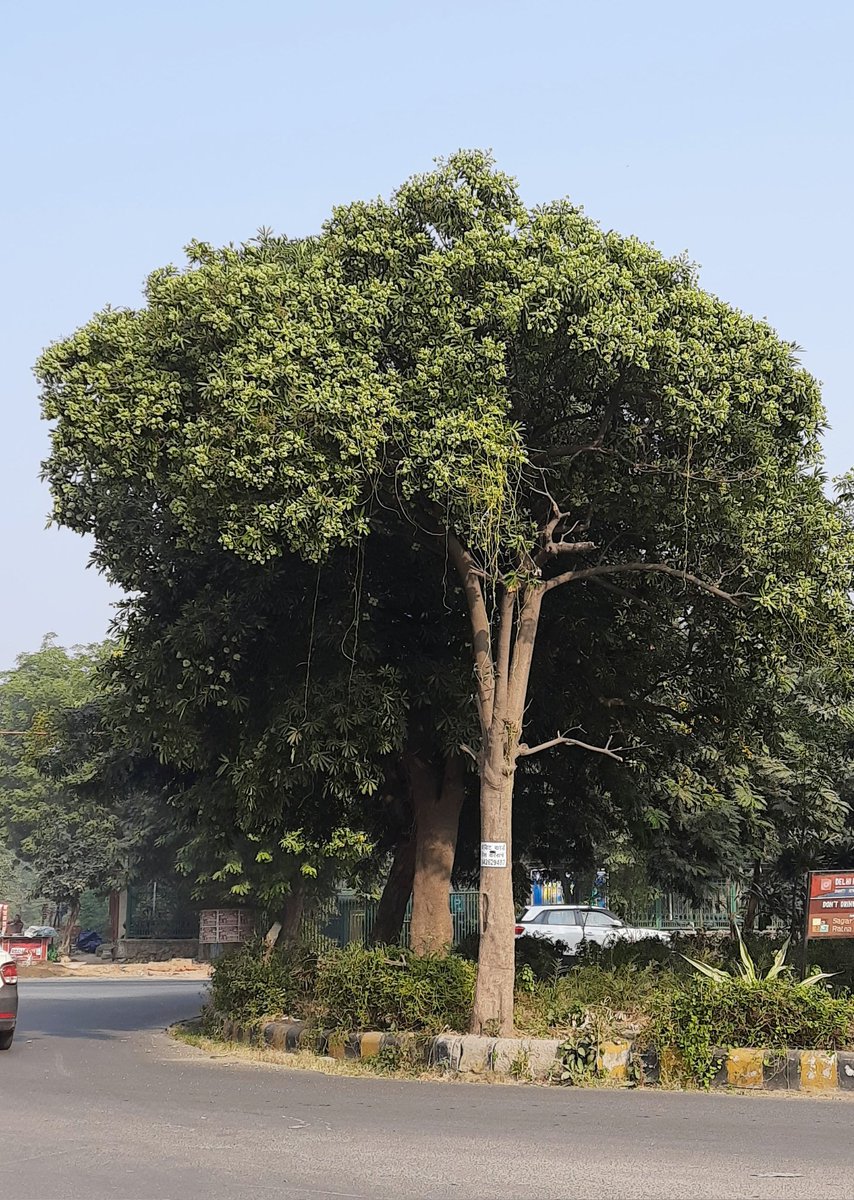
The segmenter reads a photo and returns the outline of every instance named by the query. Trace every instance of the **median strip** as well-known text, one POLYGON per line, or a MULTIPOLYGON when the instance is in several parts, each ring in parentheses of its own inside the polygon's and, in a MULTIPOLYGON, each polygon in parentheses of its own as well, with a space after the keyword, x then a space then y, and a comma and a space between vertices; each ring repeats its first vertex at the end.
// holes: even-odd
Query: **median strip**
MULTIPOLYGON (((326 1058, 370 1061, 382 1057, 387 1064, 395 1061, 456 1076, 491 1078, 504 1081, 550 1083, 592 1083, 598 1080, 630 1086, 678 1085, 686 1077, 679 1053, 641 1048, 635 1041, 618 1039, 598 1044, 589 1071, 574 1070, 566 1052, 566 1043, 557 1038, 502 1038, 448 1033, 432 1036, 403 1032, 364 1032, 320 1031, 301 1021, 279 1020, 246 1024, 210 1014, 205 1023, 209 1034, 219 1040, 295 1054, 308 1052, 326 1058)), ((714 1072, 708 1082, 710 1087, 743 1091, 782 1090, 819 1094, 854 1091, 854 1051, 824 1052, 809 1050, 776 1051, 762 1048, 740 1047, 713 1051, 714 1072)))

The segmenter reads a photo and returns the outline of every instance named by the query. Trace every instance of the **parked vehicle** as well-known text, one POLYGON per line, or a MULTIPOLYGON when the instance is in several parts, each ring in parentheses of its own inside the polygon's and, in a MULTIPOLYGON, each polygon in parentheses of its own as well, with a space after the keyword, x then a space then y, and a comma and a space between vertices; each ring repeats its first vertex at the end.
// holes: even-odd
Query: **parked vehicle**
POLYGON ((584 940, 606 946, 618 940, 637 941, 648 938, 655 938, 665 942, 670 942, 670 933, 662 930, 629 926, 609 910, 590 906, 568 905, 550 905, 546 906, 529 906, 523 913, 515 927, 516 936, 534 936, 564 944, 568 954, 575 954, 584 940))
POLYGON ((17 1017, 18 1003, 18 990, 17 985, 18 977, 16 961, 12 956, 4 951, 0 950, 0 1051, 11 1049, 17 1017))

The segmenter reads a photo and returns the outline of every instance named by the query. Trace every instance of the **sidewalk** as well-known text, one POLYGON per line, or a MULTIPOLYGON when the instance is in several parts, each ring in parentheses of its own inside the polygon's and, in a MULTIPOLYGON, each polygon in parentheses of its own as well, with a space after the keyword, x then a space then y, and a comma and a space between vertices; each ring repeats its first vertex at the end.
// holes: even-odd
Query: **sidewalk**
POLYGON ((70 961, 63 963, 42 963, 19 967, 20 979, 77 978, 138 978, 156 976, 206 980, 210 978, 210 965, 189 959, 177 959, 147 963, 135 962, 126 964, 100 961, 91 956, 91 961, 70 961))

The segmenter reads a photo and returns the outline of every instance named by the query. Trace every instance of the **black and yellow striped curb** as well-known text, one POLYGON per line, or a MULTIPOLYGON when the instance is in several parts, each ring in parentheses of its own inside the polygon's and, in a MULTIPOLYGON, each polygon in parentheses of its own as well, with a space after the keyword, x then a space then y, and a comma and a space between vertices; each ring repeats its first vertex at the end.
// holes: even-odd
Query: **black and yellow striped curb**
MULTIPOLYGON (((820 1050, 767 1050, 750 1045, 730 1050, 712 1050, 712 1067, 714 1071, 709 1081, 709 1087, 735 1087, 742 1091, 826 1092, 847 1091, 854 1092, 854 1052, 847 1050, 827 1052, 820 1050)), ((677 1081, 684 1076, 678 1053, 664 1051, 659 1056, 655 1050, 641 1050, 636 1053, 631 1049, 630 1054, 638 1064, 640 1081, 644 1084, 657 1084, 663 1079, 677 1081)))
POLYGON ((298 1021, 274 1021, 246 1025, 220 1018, 215 1022, 217 1033, 224 1039, 255 1045, 265 1045, 284 1052, 304 1051, 339 1059, 371 1059, 384 1052, 398 1052, 410 1062, 456 1074, 509 1076, 524 1079, 547 1079, 558 1060, 559 1039, 496 1038, 449 1034, 433 1036, 410 1033, 368 1032, 348 1034, 335 1031, 318 1031, 298 1021))
MULTIPOLYGON (((448 1034, 431 1036, 408 1033, 368 1032, 347 1034, 333 1031, 319 1032, 300 1021, 274 1021, 247 1025, 221 1018, 216 1022, 217 1033, 225 1040, 267 1046, 285 1052, 305 1051, 338 1059, 371 1059, 384 1052, 398 1052, 410 1062, 454 1074, 494 1076, 529 1081, 549 1079, 560 1065, 561 1039, 505 1038, 448 1034)), ((774 1051, 757 1047, 713 1051, 714 1072, 709 1085, 744 1090, 795 1090, 812 1093, 854 1091, 854 1052, 774 1051)), ((636 1049, 632 1041, 617 1039, 600 1044, 596 1065, 601 1076, 619 1082, 631 1079, 641 1085, 653 1085, 682 1076, 678 1054, 636 1049)))
MULTIPOLYGON (((735 1048, 713 1051, 714 1074, 710 1081, 712 1087, 729 1087, 744 1090, 793 1090, 814 1093, 830 1093, 838 1091, 854 1091, 854 1052, 847 1051, 829 1052, 806 1050, 772 1050, 760 1048, 735 1048)), ((660 1058, 655 1052, 647 1051, 639 1055, 645 1082, 658 1082, 663 1076, 679 1076, 678 1056, 674 1054, 668 1063, 666 1051, 660 1058)))

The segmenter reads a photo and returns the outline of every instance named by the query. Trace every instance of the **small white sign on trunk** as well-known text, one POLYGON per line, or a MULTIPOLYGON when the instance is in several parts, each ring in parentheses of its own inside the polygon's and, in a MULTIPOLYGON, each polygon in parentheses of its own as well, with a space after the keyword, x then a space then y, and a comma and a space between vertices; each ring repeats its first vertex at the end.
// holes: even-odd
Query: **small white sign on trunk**
POLYGON ((490 867, 503 868, 507 866, 507 844, 504 842, 481 842, 481 867, 490 867))

